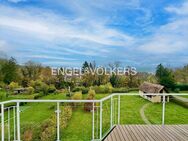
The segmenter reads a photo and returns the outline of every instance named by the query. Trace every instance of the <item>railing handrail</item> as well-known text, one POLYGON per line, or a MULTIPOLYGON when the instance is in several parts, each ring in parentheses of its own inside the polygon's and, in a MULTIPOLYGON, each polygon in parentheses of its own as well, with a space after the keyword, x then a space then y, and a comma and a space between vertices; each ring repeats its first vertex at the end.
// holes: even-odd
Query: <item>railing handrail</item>
MULTIPOLYGON (((114 93, 110 94, 110 95, 103 98, 99 100, 65 100, 67 99, 61 100, 55 100, 47 99, 43 100, 45 99, 38 100, 32 99, 34 100, 24 99, 17 99, 11 100, 0 102, 0 104, 6 104, 16 102, 21 102, 19 103, 24 102, 45 102, 43 103, 48 102, 58 102, 73 103, 81 102, 86 103, 91 103, 102 102, 106 100, 111 98, 112 97, 120 95, 125 95, 129 96, 138 95, 138 96, 141 94, 137 93, 114 93)), ((145 96, 149 95, 162 96, 184 96, 188 95, 188 93, 145 93, 141 95, 145 96)))
MULTIPOLYGON (((4 130, 5 125, 4 122, 4 109, 6 109, 7 107, 3 106, 6 104, 11 103, 16 103, 16 106, 11 106, 15 109, 13 109, 14 115, 14 140, 16 140, 16 131, 17 133, 17 140, 20 141, 21 137, 20 136, 20 103, 25 102, 30 103, 28 102, 35 103, 49 103, 47 102, 53 103, 57 103, 56 117, 57 119, 57 141, 61 140, 60 139, 60 125, 59 121, 60 117, 60 103, 93 103, 92 116, 92 140, 95 140, 95 127, 94 129, 95 123, 95 103, 100 103, 99 109, 100 115, 99 120, 100 118, 99 125, 100 129, 99 130, 99 140, 102 140, 104 136, 103 135, 103 130, 102 132, 103 123, 102 125, 103 119, 103 102, 109 99, 111 100, 110 111, 111 111, 110 118, 110 130, 115 125, 114 123, 114 119, 115 121, 117 120, 113 118, 115 114, 113 114, 115 109, 114 108, 113 99, 116 99, 115 96, 117 96, 117 101, 118 99, 117 105, 117 109, 118 109, 117 113, 117 117, 118 121, 117 124, 120 124, 120 96, 135 96, 133 95, 140 96, 138 95, 146 96, 148 95, 153 96, 151 95, 158 96, 162 96, 162 125, 164 125, 165 121, 165 104, 166 102, 165 97, 168 96, 187 96, 188 94, 188 93, 142 93, 136 92, 138 93, 114 93, 99 100, 65 100, 67 99, 61 100, 52 100, 48 99, 42 100, 43 99, 34 100, 22 99, 18 99, 0 102, 1 108, 1 140, 4 141, 5 136, 4 133, 5 133, 4 130)), ((8 109, 8 125, 10 125, 10 109, 11 105, 8 109)), ((10 126, 8 126, 8 130, 9 140, 10 138, 10 126)))

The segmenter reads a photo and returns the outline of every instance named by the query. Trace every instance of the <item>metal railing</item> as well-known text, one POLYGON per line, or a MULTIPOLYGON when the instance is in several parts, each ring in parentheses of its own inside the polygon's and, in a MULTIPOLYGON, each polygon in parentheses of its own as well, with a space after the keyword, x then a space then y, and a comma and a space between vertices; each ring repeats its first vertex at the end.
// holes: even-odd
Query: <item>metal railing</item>
MULTIPOLYGON (((121 96, 126 96, 141 95, 137 93, 114 93, 110 95, 99 100, 12 100, 1 102, 0 101, 1 109, 1 140, 4 141, 5 139, 5 110, 8 114, 7 118, 8 130, 7 129, 8 135, 8 141, 12 140, 11 139, 10 124, 10 112, 12 108, 13 116, 13 140, 16 141, 21 141, 20 122, 20 104, 23 103, 56 103, 56 122, 56 140, 58 141, 62 140, 60 138, 60 115, 61 113, 60 108, 60 104, 63 103, 92 103, 92 131, 91 140, 102 140, 106 135, 116 124, 120 124, 121 112, 120 108, 121 106, 121 96), (107 133, 103 133, 103 103, 109 100, 110 106, 110 128, 106 131, 105 132, 107 133), (5 107, 5 105, 11 103, 15 103, 15 106, 5 107), (99 129, 95 130, 97 125, 99 125, 99 129), (116 104, 114 104, 114 100, 117 100, 116 104), (98 119, 98 113, 99 115, 99 122, 98 119), (99 131, 99 135, 98 137, 98 133, 99 131), (98 104, 99 106, 96 105, 98 104), (99 109, 99 114, 98 112, 99 109)), ((162 125, 166 124, 165 123, 165 102, 166 104, 165 97, 167 96, 171 96, 175 95, 177 96, 188 95, 188 94, 182 94, 184 93, 179 94, 175 93, 176 94, 170 93, 160 93, 158 94, 154 93, 151 93, 147 94, 142 94, 145 96, 150 95, 150 96, 154 95, 156 96, 157 95, 162 96, 162 125)))

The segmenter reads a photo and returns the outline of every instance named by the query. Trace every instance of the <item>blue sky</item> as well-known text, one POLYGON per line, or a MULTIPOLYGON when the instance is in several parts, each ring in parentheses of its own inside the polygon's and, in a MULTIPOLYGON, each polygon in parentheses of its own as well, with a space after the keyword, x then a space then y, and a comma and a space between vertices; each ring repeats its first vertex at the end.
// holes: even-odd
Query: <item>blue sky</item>
POLYGON ((15 57, 18 61, 21 64, 29 60, 32 60, 46 65, 55 66, 80 66, 85 60, 90 61, 95 60, 98 65, 106 65, 110 62, 119 61, 124 65, 129 65, 134 66, 141 70, 146 70, 150 71, 155 69, 156 65, 160 63, 172 67, 182 66, 188 63, 188 0, 157 0, 153 1, 149 0, 0 0, 0 56, 6 55, 15 57))

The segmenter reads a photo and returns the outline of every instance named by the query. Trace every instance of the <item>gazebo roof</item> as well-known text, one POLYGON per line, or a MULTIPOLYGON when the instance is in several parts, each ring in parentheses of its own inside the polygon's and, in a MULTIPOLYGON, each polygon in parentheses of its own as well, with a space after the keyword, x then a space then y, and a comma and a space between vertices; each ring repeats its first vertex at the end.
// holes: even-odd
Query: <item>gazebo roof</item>
POLYGON ((141 85, 140 85, 139 89, 144 92, 147 93, 161 93, 159 92, 165 88, 163 85, 150 83, 149 82, 145 82, 141 85))

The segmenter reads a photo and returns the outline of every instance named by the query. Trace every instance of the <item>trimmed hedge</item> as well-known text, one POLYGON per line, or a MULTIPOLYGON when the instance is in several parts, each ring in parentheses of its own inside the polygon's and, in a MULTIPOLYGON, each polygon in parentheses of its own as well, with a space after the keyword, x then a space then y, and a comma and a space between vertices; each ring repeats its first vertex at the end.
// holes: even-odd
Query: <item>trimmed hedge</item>
POLYGON ((187 91, 188 89, 188 84, 176 84, 175 87, 175 89, 179 89, 181 91, 187 91))

